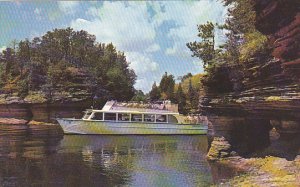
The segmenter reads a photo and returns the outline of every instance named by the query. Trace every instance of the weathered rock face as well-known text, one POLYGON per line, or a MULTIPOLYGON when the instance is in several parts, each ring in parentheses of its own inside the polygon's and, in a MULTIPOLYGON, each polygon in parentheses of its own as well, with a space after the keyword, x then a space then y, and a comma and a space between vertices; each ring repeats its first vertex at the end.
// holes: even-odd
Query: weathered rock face
POLYGON ((86 101, 84 102, 77 102, 65 103, 45 104, 36 104, 30 105, 30 110, 32 113, 32 120, 50 122, 55 122, 55 118, 59 118, 63 117, 70 118, 81 118, 83 115, 83 111, 88 108, 91 108, 91 102, 86 101))
POLYGON ((28 120, 32 118, 32 114, 30 110, 28 105, 26 104, 1 104, 0 107, 0 116, 3 118, 12 118, 23 119, 28 120))
POLYGON ((231 151, 231 146, 228 142, 224 137, 214 137, 213 141, 212 141, 210 149, 207 155, 207 159, 211 161, 218 160, 224 158, 230 157, 231 156, 235 156, 235 152, 233 151, 231 151))
POLYGON ((272 55, 277 58, 281 60, 281 64, 285 71, 286 75, 293 77, 299 81, 300 79, 300 18, 300 1, 294 0, 253 0, 255 3, 255 9, 257 13, 257 19, 256 26, 259 31, 269 36, 271 44, 274 48, 273 49, 272 55))
POLYGON ((211 124, 210 137, 224 137, 230 144, 232 149, 241 155, 248 156, 254 155, 263 156, 256 153, 261 151, 266 155, 271 154, 275 156, 286 156, 291 159, 300 154, 300 146, 297 142, 297 138, 300 134, 300 45, 300 20, 299 5, 300 1, 288 0, 253 0, 257 18, 256 26, 258 30, 269 37, 270 44, 273 48, 269 57, 259 57, 253 58, 249 63, 242 65, 238 65, 244 67, 232 68, 233 73, 237 69, 243 68, 242 89, 234 93, 219 94, 217 93, 207 93, 201 100, 201 109, 207 116, 211 124), (269 133, 272 128, 280 137, 272 139, 269 138, 269 133), (288 149, 292 151, 288 154, 288 149))
POLYGON ((59 103, 55 103, 49 104, 45 103, 41 104, 4 104, 0 105, 0 116, 3 118, 12 118, 28 120, 33 120, 47 122, 52 122, 52 123, 56 122, 55 118, 62 117, 68 117, 73 118, 73 117, 77 118, 81 118, 83 114, 82 111, 83 111, 87 108, 91 108, 92 102, 90 101, 86 101, 82 102, 77 102, 59 103))

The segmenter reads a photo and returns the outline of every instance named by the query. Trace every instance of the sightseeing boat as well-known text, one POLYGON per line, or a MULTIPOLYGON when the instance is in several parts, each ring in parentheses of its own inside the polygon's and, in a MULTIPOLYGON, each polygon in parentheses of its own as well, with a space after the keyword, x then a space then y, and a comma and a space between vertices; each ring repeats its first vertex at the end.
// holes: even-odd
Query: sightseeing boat
POLYGON ((147 104, 145 108, 136 103, 131 104, 125 103, 120 103, 113 101, 108 101, 101 110, 93 109, 87 109, 82 119, 68 118, 58 118, 57 120, 65 134, 83 134, 116 135, 123 135, 127 134, 138 135, 143 135, 180 134, 207 134, 207 125, 202 124, 197 116, 189 117, 178 114, 178 106, 170 103, 156 104, 147 104))

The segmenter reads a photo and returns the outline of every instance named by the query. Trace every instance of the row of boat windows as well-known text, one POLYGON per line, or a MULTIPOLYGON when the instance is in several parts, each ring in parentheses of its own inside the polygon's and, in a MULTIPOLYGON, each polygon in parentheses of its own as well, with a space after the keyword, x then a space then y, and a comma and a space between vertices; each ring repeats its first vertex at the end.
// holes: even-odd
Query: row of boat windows
POLYGON ((103 120, 103 116, 105 121, 124 121, 143 122, 167 122, 167 115, 153 114, 137 114, 119 113, 104 113, 96 112, 93 113, 89 112, 85 114, 84 119, 99 120, 103 120))

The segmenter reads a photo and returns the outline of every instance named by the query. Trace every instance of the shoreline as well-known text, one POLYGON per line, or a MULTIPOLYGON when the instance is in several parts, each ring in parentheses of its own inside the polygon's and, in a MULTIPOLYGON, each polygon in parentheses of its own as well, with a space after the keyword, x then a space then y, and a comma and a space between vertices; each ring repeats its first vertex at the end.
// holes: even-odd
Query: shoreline
POLYGON ((217 164, 232 168, 232 169, 236 170, 238 174, 231 178, 217 185, 224 186, 271 186, 296 186, 300 184, 300 154, 293 160, 289 161, 284 158, 270 156, 263 158, 245 158, 238 156, 234 156, 226 158, 223 158, 217 161, 213 161, 217 164))
POLYGON ((225 186, 270 186, 268 185, 277 186, 296 186, 300 184, 300 155, 297 155, 294 159, 290 161, 285 158, 281 158, 276 156, 254 157, 246 158, 240 156, 232 150, 231 146, 228 142, 224 137, 215 137, 211 144, 210 148, 207 155, 207 160, 212 163, 221 166, 229 167, 237 172, 237 174, 227 180, 224 181, 216 185, 225 186))

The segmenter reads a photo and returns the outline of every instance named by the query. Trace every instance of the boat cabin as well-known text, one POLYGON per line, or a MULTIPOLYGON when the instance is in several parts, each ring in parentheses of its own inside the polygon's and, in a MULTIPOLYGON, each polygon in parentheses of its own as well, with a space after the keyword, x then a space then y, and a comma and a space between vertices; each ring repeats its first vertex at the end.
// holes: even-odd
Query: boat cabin
POLYGON ((135 111, 137 112, 125 111, 114 111, 94 110, 87 110, 84 115, 82 119, 85 120, 100 121, 104 121, 125 122, 131 122, 152 123, 178 123, 178 122, 177 118, 173 115, 179 115, 176 113, 149 113, 141 112, 135 111))

